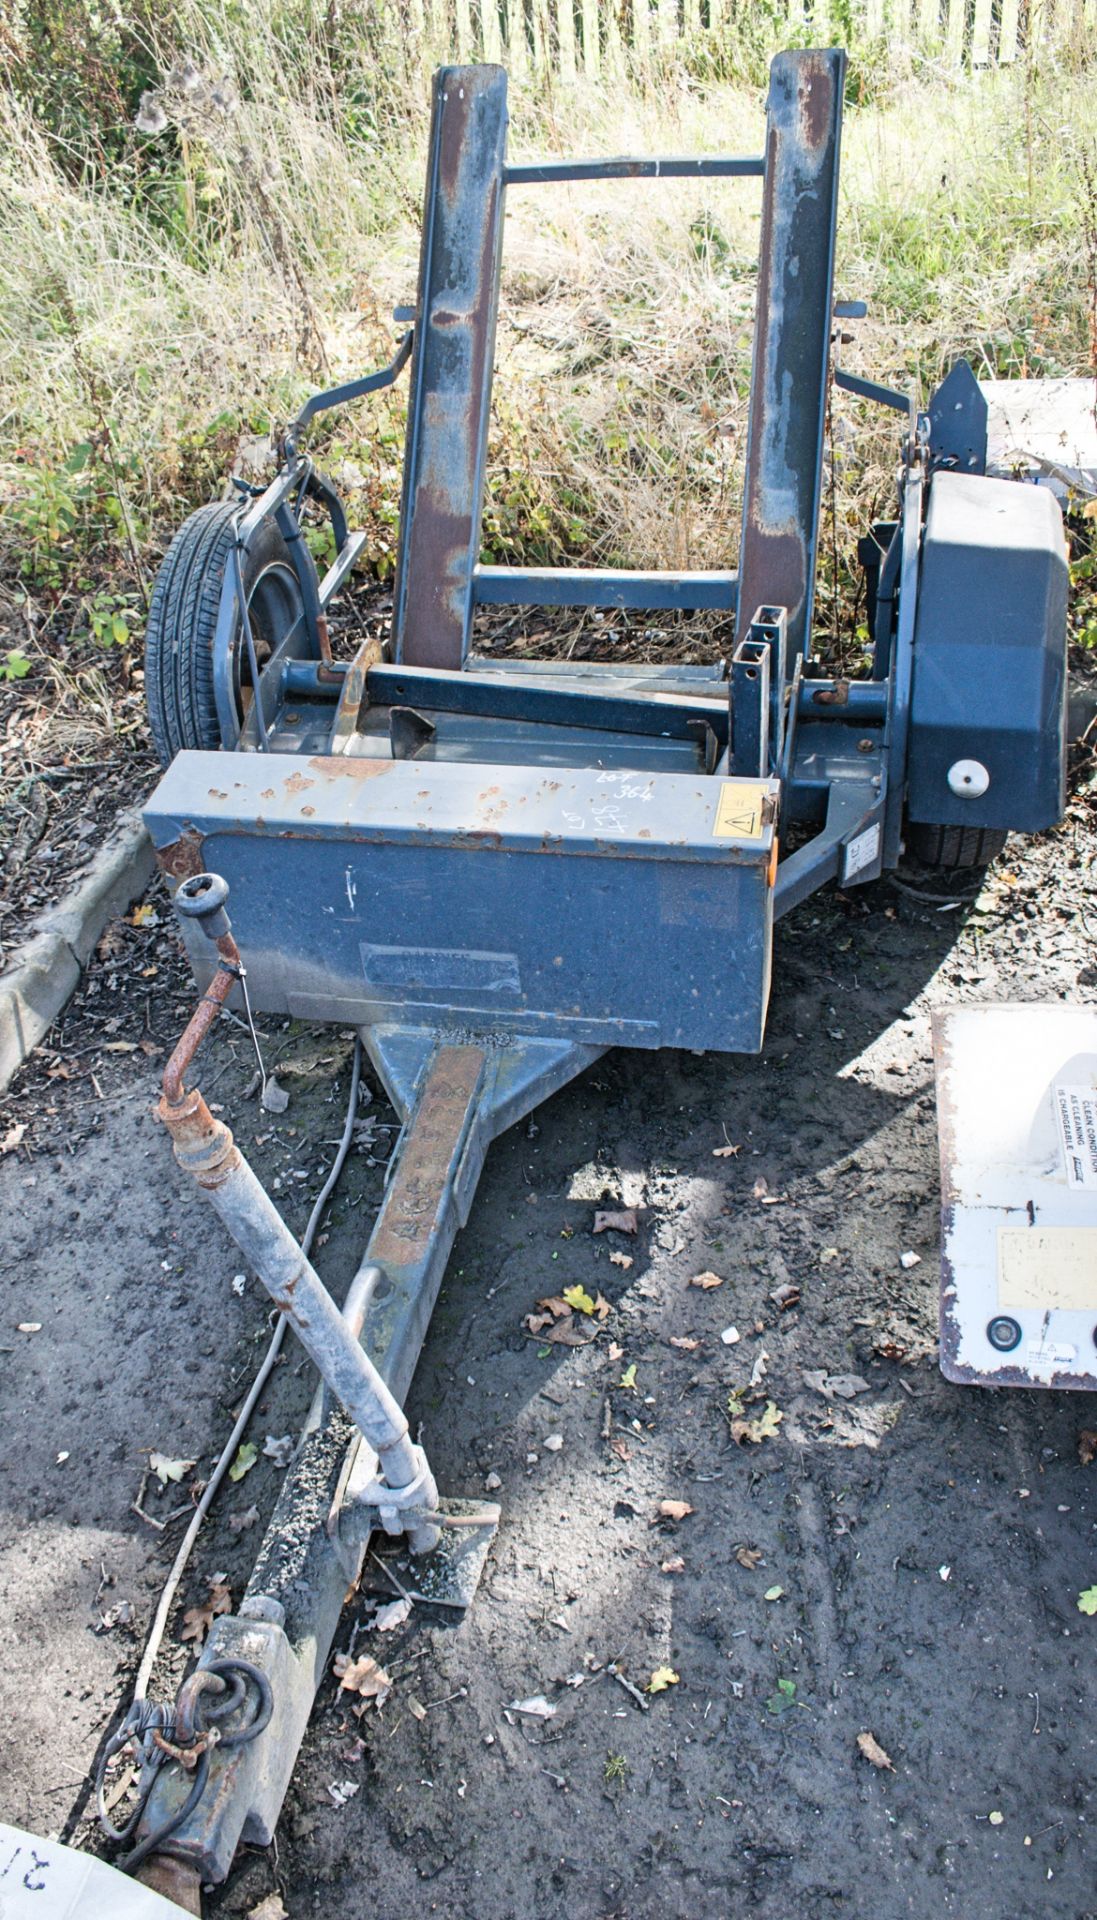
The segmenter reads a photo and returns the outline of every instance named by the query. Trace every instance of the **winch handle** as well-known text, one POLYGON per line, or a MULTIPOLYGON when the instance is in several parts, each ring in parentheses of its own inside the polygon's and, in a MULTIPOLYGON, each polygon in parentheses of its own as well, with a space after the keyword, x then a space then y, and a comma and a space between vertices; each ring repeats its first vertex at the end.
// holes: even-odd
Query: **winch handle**
POLYGON ((225 908, 229 895, 229 887, 225 878, 210 872, 203 872, 184 880, 174 895, 174 903, 181 916, 197 919, 202 930, 213 943, 231 931, 231 923, 225 908))

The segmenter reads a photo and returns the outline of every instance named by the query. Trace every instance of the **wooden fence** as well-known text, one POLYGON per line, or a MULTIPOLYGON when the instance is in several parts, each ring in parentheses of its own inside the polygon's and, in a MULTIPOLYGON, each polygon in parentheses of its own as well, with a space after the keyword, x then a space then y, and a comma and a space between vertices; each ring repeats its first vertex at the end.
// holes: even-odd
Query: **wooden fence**
POLYGON ((1011 64, 1036 51, 1075 50, 1094 40, 1097 0, 817 0, 764 0, 760 7, 747 0, 398 0, 408 28, 444 56, 504 62, 514 74, 549 71, 563 80, 657 67, 671 61, 697 61, 707 68, 720 68, 738 45, 765 43, 866 46, 885 51, 898 45, 954 66, 982 67, 1011 64))

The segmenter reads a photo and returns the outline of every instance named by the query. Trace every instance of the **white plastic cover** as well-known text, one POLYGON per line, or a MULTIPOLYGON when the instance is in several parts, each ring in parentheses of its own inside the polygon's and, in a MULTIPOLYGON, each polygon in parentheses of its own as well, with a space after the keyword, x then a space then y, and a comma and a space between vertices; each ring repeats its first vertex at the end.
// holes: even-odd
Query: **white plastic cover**
POLYGON ((0 1822, 0 1920, 179 1920, 180 1908, 94 1857, 0 1822))

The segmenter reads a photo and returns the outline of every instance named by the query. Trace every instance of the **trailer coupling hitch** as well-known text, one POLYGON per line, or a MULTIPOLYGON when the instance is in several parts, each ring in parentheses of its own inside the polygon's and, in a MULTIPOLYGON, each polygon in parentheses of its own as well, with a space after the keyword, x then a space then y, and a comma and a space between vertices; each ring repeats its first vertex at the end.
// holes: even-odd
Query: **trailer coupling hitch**
POLYGON ((406 1416, 236 1144, 229 1128, 213 1116, 198 1089, 186 1090, 183 1080, 199 1047, 244 971, 226 910, 228 885, 219 875, 199 874, 181 883, 174 900, 182 915, 195 918, 218 952, 218 969, 164 1070, 158 1115, 171 1133, 176 1160, 196 1180, 316 1366, 321 1377, 377 1457, 377 1473, 361 1494, 387 1533, 406 1533, 413 1553, 431 1552, 440 1542, 438 1489, 424 1451, 411 1441, 406 1416))

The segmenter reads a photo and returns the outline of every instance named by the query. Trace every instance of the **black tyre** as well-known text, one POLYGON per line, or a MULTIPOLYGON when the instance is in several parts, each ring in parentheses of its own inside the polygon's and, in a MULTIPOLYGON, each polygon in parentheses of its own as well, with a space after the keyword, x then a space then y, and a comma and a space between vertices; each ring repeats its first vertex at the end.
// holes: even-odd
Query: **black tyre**
MULTIPOLYGON (((164 767, 183 749, 217 748, 223 744, 213 679, 213 644, 225 570, 232 548, 238 503, 226 502, 203 507, 189 517, 171 543, 155 582, 146 633, 145 656, 146 704, 155 747, 164 767)), ((244 561, 244 581, 259 670, 298 620, 301 609, 300 589, 284 540, 272 520, 260 528, 244 561)), ((238 726, 243 726, 253 695, 250 670, 238 627, 231 649, 232 697, 238 726)))
POLYGON ((1008 835, 1003 830, 955 826, 944 826, 908 822, 905 831, 906 850, 926 866, 946 870, 957 870, 984 867, 1002 853, 1008 835))

